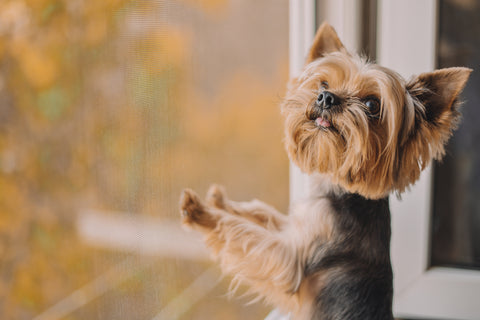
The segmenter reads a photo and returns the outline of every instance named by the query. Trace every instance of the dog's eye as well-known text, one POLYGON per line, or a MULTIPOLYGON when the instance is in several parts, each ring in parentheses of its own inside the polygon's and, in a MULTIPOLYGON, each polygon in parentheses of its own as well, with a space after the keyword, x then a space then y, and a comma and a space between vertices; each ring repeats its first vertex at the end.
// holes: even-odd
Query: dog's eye
POLYGON ((374 116, 377 116, 380 110, 380 102, 378 98, 374 97, 369 97, 364 100, 365 105, 368 109, 370 114, 374 116))
POLYGON ((321 84, 321 88, 324 89, 328 89, 329 85, 327 81, 322 81, 321 84))

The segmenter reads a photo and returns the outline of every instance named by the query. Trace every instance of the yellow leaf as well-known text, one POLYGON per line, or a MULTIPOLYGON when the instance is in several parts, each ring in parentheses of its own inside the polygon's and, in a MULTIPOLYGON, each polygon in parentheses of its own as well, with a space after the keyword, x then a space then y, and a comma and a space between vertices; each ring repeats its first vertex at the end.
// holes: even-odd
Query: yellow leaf
POLYGON ((58 74, 58 68, 53 58, 50 56, 44 53, 39 49, 28 45, 21 44, 15 48, 16 57, 23 73, 32 86, 39 88, 44 88, 50 86, 55 80, 58 74))
POLYGON ((89 46, 94 46, 100 44, 105 38, 107 34, 107 21, 104 16, 100 15, 92 18, 87 23, 85 31, 84 38, 85 43, 89 46))

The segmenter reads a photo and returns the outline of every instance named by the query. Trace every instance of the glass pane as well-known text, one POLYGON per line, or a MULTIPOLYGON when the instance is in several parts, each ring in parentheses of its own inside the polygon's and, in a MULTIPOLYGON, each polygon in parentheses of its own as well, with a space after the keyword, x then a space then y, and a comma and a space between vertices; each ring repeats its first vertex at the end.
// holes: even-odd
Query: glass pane
POLYGON ((263 318, 269 311, 260 305, 244 306, 248 299, 227 299, 229 277, 218 283, 221 273, 208 257, 196 235, 182 231, 177 205, 182 188, 191 187, 203 194, 213 181, 225 185, 232 199, 245 200, 257 197, 285 212, 288 204, 288 161, 282 146, 282 125, 278 107, 288 75, 288 0, 109 0, 102 1, 60 0, 1 0, 0 8, 0 319, 244 319, 263 318))
POLYGON ((480 36, 480 3, 476 1, 464 1, 444 0, 439 2, 439 40, 438 63, 439 67, 468 66, 474 70, 463 94, 463 98, 466 102, 462 109, 463 118, 458 130, 456 131, 447 148, 447 154, 443 162, 435 166, 434 203, 432 250, 432 264, 461 267, 480 268, 480 128, 478 124, 480 117, 480 93, 479 89, 480 83, 480 36))

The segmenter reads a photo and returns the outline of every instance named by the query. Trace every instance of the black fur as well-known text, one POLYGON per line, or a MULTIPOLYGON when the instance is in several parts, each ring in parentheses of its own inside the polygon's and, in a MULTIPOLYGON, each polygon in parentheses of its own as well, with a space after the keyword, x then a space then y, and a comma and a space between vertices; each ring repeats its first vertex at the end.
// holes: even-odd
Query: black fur
POLYGON ((389 203, 387 198, 376 200, 370 200, 356 194, 345 194, 340 196, 334 195, 327 196, 335 210, 333 234, 332 240, 318 246, 305 268, 305 276, 314 276, 318 273, 325 273, 329 275, 323 284, 322 289, 316 298, 315 312, 312 319, 319 320, 392 320, 393 275, 390 260, 390 239, 391 235, 389 203))

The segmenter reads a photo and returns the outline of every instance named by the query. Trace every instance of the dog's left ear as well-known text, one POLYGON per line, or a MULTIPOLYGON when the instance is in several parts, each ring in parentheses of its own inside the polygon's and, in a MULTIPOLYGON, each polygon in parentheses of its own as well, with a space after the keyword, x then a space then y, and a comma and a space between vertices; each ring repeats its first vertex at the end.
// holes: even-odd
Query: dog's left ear
POLYGON ((328 53, 344 50, 345 49, 336 32, 333 27, 326 22, 324 22, 318 29, 314 39, 313 44, 307 57, 306 63, 308 64, 316 59, 321 57, 328 53))
POLYGON ((448 116, 452 112, 456 112, 456 110, 451 110, 455 107, 459 95, 465 86, 472 69, 460 67, 449 68, 441 69, 431 72, 421 74, 410 81, 407 85, 407 91, 425 107, 425 112, 426 120, 431 123, 438 124, 444 116, 448 116))

